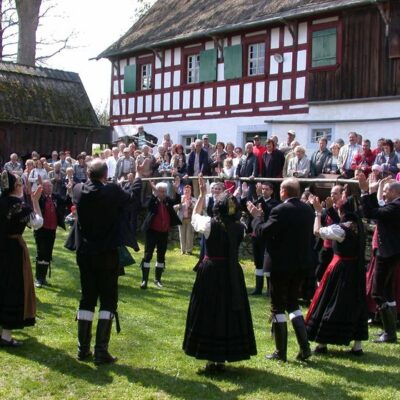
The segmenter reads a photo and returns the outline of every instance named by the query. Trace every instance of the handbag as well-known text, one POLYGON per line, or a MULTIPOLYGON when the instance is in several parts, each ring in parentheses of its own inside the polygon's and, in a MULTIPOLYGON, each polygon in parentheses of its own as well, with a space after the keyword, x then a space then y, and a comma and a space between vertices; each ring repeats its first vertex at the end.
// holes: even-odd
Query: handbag
POLYGON ((125 267, 136 263, 134 259, 128 250, 125 246, 118 247, 119 266, 121 267, 125 267))

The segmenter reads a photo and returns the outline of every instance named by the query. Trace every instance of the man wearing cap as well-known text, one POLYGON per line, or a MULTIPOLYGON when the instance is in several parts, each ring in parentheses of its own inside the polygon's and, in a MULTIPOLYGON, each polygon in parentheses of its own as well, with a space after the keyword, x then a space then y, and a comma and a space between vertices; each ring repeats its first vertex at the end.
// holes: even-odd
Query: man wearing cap
POLYGON ((287 135, 287 140, 281 143, 279 147, 279 150, 283 152, 285 156, 291 151, 292 147, 291 148, 291 144, 295 139, 295 137, 296 135, 294 130, 288 130, 287 135))
POLYGON ((204 135, 202 136, 203 144, 203 149, 208 152, 208 157, 211 158, 211 155, 214 154, 215 150, 215 146, 210 143, 208 135, 204 135))
POLYGON ((258 171, 262 171, 263 165, 263 155, 266 150, 266 147, 261 144, 261 139, 259 135, 256 135, 254 138, 253 152, 256 157, 257 157, 258 167, 258 171))

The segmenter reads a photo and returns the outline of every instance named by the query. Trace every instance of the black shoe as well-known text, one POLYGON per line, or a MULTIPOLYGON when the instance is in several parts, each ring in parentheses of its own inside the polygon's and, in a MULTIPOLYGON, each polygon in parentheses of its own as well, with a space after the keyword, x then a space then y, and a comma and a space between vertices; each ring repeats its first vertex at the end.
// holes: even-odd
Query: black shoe
POLYGON ((263 284, 264 282, 264 277, 262 276, 257 276, 256 274, 255 279, 256 277, 255 282, 256 283, 255 288, 250 294, 251 295, 262 295, 263 284))
POLYGON ((356 356, 360 356, 364 355, 364 353, 362 349, 357 350, 351 349, 347 351, 347 354, 356 356))
POLYGON ((35 283, 35 287, 38 288, 42 288, 44 283, 42 283, 44 282, 40 280, 36 280, 35 283))
POLYGON ((324 355, 328 353, 328 348, 326 346, 322 347, 317 346, 314 350, 314 354, 320 354, 324 355))
POLYGON ((141 289, 147 289, 147 281, 142 281, 141 285, 140 286, 141 289))
POLYGON ((160 289, 164 287, 163 286, 161 282, 162 281, 156 280, 155 279, 154 283, 156 287, 160 289))
POLYGON ((279 360, 285 362, 287 361, 287 359, 283 354, 282 356, 278 350, 276 350, 271 354, 266 356, 265 358, 269 360, 279 360))
POLYGON ((396 343, 397 341, 397 336, 395 335, 389 335, 388 333, 384 332, 384 333, 377 338, 378 339, 373 340, 374 343, 396 343))
POLYGON ((300 350, 296 357, 296 359, 300 361, 304 361, 311 357, 312 355, 311 349, 309 347, 308 349, 302 350, 300 350))
POLYGON ((2 338, 0 338, 0 347, 21 347, 23 343, 18 341, 14 339, 12 339, 8 341, 2 338))

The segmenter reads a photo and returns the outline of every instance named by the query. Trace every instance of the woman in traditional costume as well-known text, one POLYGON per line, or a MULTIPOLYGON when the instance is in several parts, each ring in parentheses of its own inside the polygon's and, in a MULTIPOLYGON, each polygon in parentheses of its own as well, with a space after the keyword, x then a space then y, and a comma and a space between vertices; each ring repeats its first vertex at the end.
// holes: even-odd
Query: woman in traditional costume
POLYGON ((366 298, 365 276, 366 272, 364 255, 365 247, 365 237, 363 224, 358 215, 350 209, 349 202, 345 203, 339 211, 341 222, 325 227, 321 227, 321 215, 322 207, 318 198, 314 198, 313 203, 316 214, 314 228, 314 233, 324 240, 332 240, 334 256, 326 270, 312 300, 306 319, 308 338, 318 343, 314 353, 327 354, 327 345, 349 345, 354 339, 354 344, 349 353, 356 355, 363 355, 362 341, 368 339, 368 320, 366 298))
POLYGON ((12 338, 12 330, 34 325, 36 313, 36 302, 31 265, 27 247, 22 235, 27 225, 37 230, 42 226, 43 222, 38 201, 42 191, 42 186, 38 187, 32 195, 32 208, 23 202, 23 184, 21 178, 5 171, 1 175, 0 220, 0 328, 1 335, 0 347, 16 347, 22 344, 12 338))
POLYGON ((251 314, 243 272, 238 260, 239 245, 244 235, 244 228, 239 221, 240 214, 238 200, 229 194, 222 195, 214 205, 212 217, 202 215, 206 190, 204 180, 199 178, 200 195, 193 211, 192 224, 195 230, 203 234, 205 238, 205 256, 196 268, 196 277, 192 292, 188 311, 183 345, 183 349, 187 355, 200 359, 207 360, 206 371, 213 371, 223 369, 224 363, 248 359, 257 353, 251 314))

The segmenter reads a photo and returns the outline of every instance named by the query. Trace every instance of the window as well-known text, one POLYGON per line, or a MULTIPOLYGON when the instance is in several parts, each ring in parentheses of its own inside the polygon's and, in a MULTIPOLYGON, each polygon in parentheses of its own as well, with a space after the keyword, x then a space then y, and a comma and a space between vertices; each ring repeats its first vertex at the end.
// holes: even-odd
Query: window
POLYGON ((140 88, 143 90, 147 90, 152 88, 152 64, 142 64, 140 67, 140 88))
POLYGON ((253 131, 249 132, 244 132, 244 143, 251 142, 253 142, 254 138, 256 135, 260 136, 261 140, 261 144, 264 145, 268 137, 268 132, 266 131, 253 131))
POLYGON ((332 66, 337 64, 337 28, 330 28, 326 29, 312 31, 312 67, 315 68, 317 67, 332 66))
POLYGON ((325 137, 328 141, 328 142, 331 141, 332 137, 332 128, 319 128, 315 129, 312 129, 311 134, 311 143, 318 143, 321 138, 325 137))
POLYGON ((199 81, 200 65, 200 58, 199 54, 195 54, 193 55, 189 55, 187 58, 187 83, 198 83, 199 81))
POLYGON ((265 66, 265 43, 257 43, 255 44, 250 44, 248 47, 248 76, 253 76, 260 75, 264 74, 265 66))
POLYGON ((183 136, 182 139, 182 145, 184 149, 185 154, 189 154, 192 150, 192 143, 194 143, 197 138, 197 135, 193 135, 189 136, 183 136))

